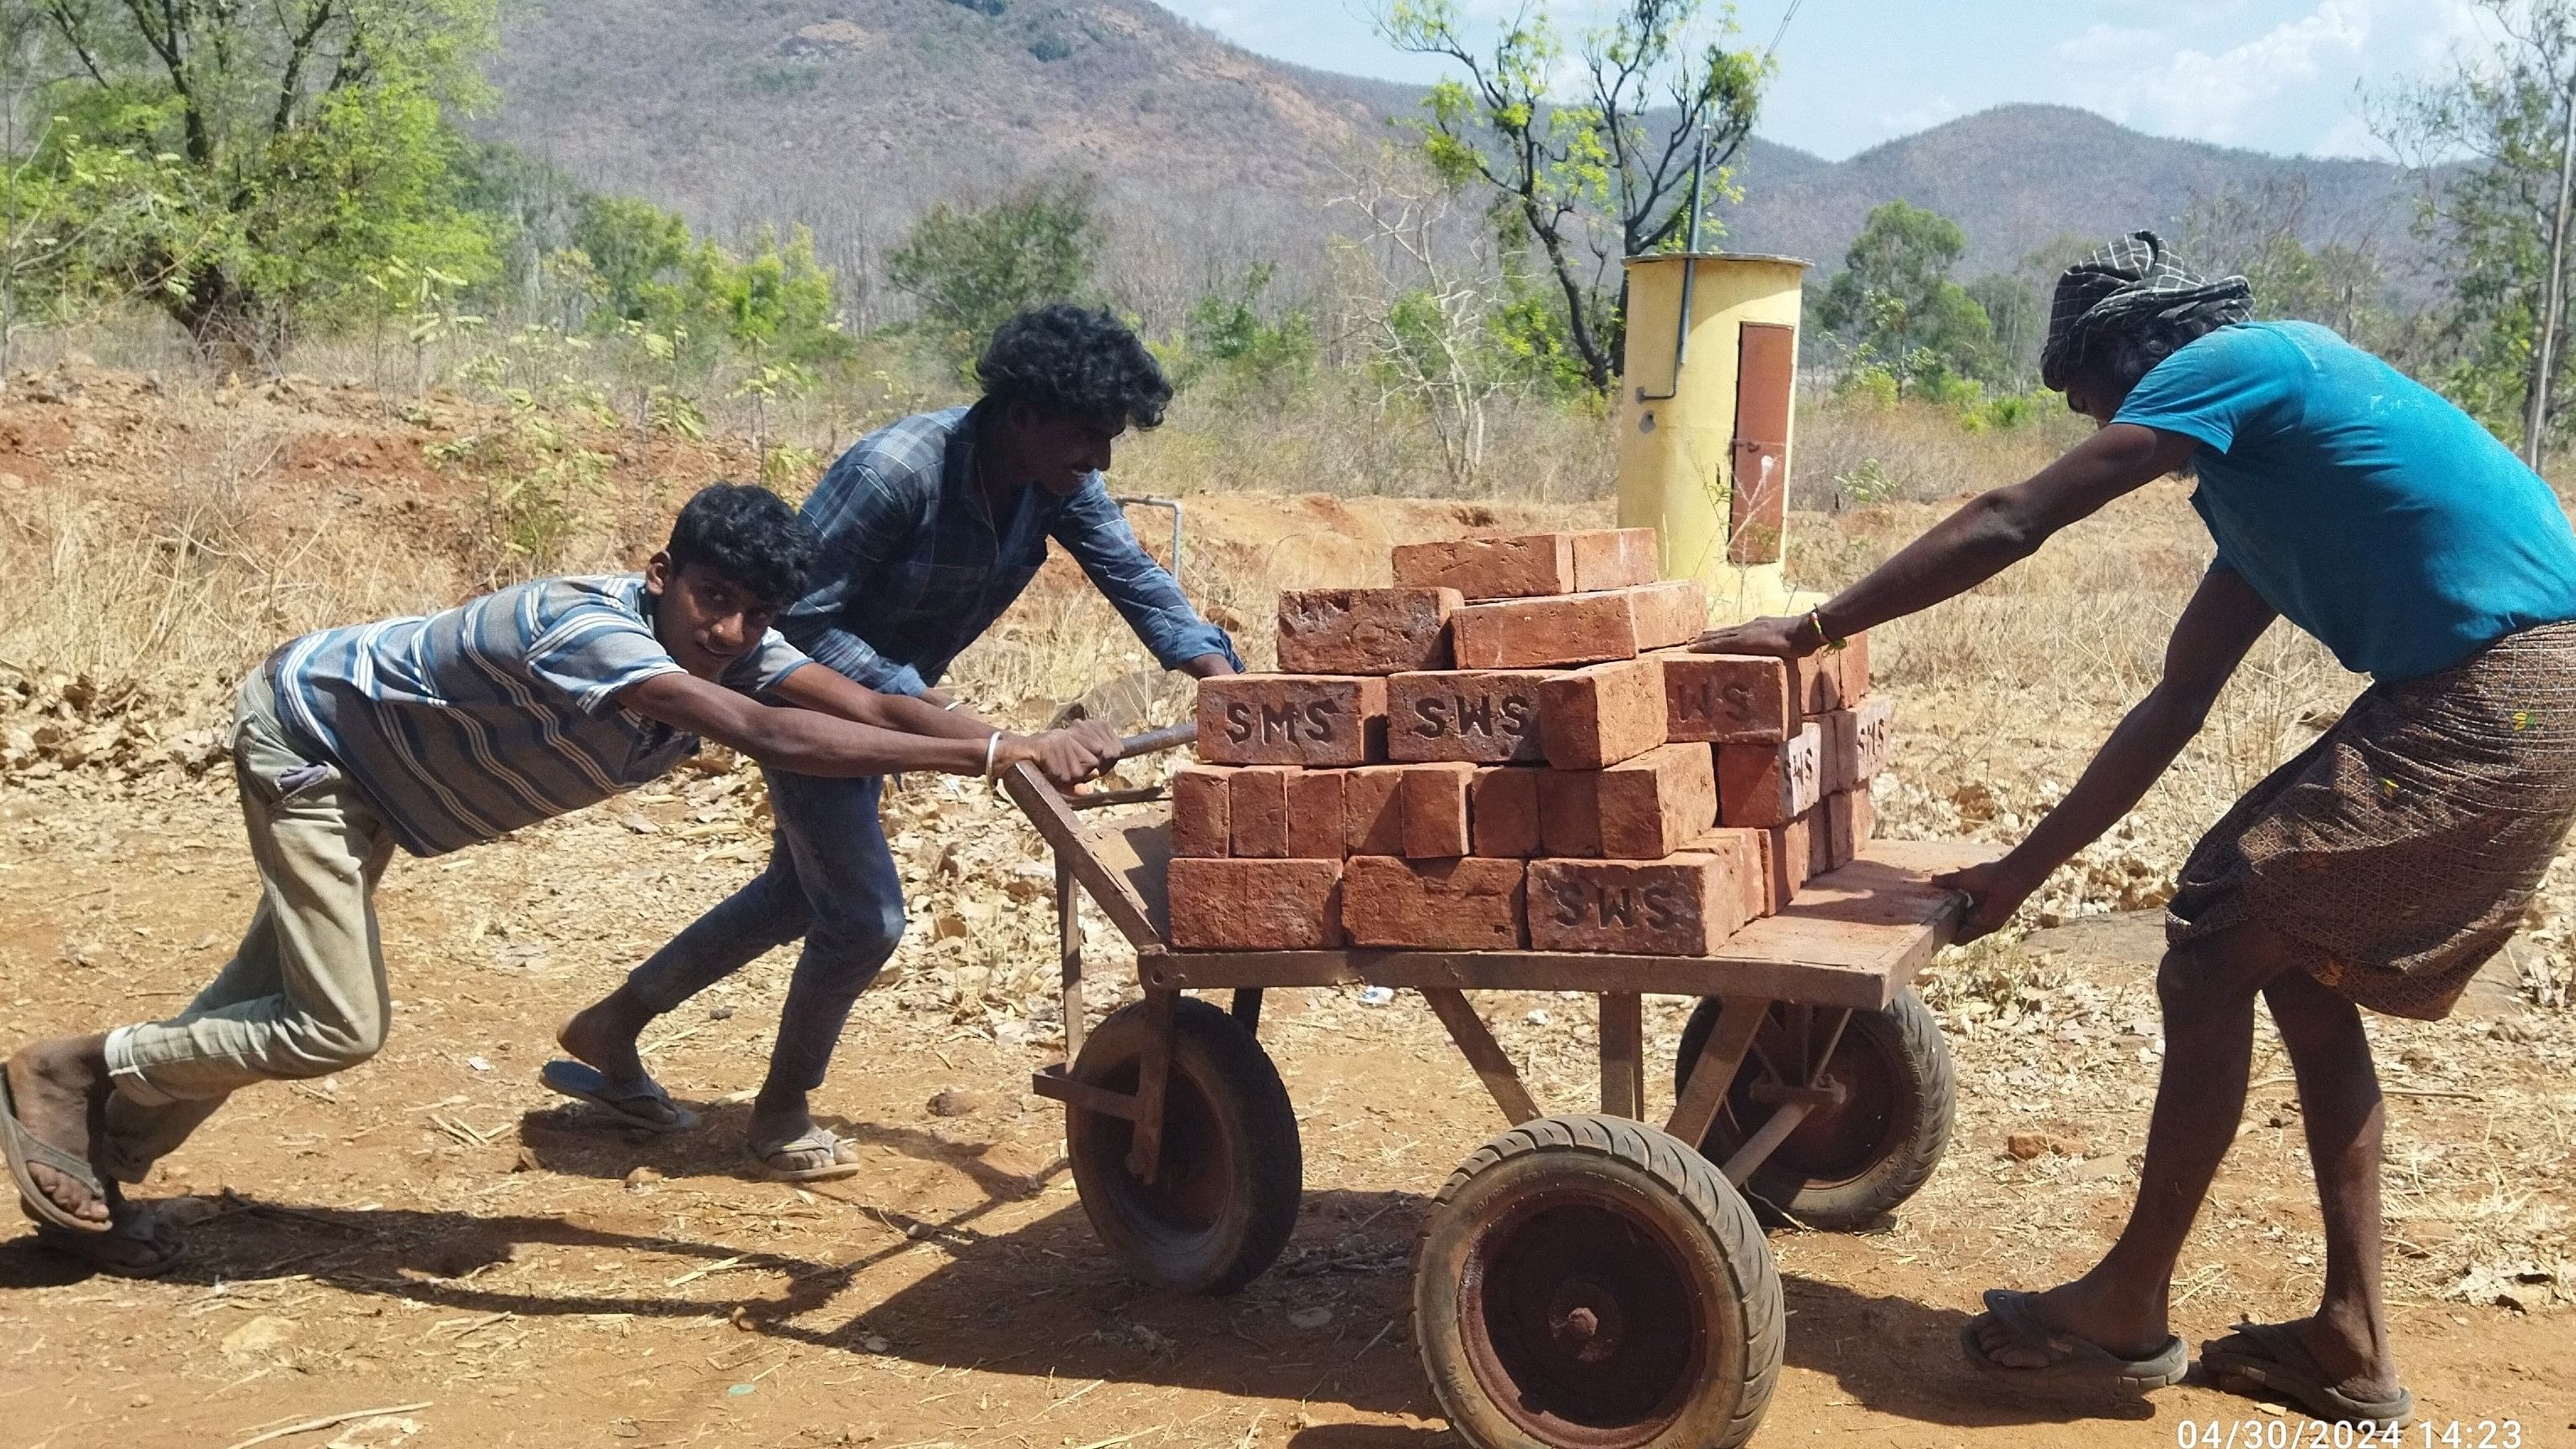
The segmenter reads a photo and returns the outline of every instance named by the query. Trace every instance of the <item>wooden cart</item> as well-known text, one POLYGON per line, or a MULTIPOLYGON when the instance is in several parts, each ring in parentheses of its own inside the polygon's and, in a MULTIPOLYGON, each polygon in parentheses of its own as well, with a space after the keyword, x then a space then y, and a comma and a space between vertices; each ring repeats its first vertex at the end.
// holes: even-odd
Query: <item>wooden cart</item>
MULTIPOLYGON (((1063 796, 1025 765, 1003 784, 1054 849, 1067 1061, 1036 1073, 1034 1090, 1067 1105, 1066 1143, 1082 1205, 1104 1242, 1140 1279, 1182 1292, 1230 1293, 1270 1267, 1291 1234, 1303 1186, 1297 1126, 1283 1083, 1256 1036, 1265 989, 1359 984, 1420 992, 1512 1125, 1469 1157, 1438 1192, 1415 1263, 1413 1334, 1438 1400, 1471 1445, 1693 1449, 1741 1444, 1759 1425, 1782 1354, 1785 1320, 1776 1272, 1753 1205, 1813 1228, 1858 1227, 1901 1203, 1926 1181, 1947 1143, 1953 1108, 1952 1065, 1935 1023, 1907 983, 1956 928, 1962 898, 1927 884, 1929 875, 1992 857, 1988 846, 1874 842, 1855 863, 1810 882, 1790 909, 1744 927, 1715 958, 1386 950, 1179 952, 1170 948, 1165 898, 1169 819, 1154 790, 1063 796), (1545 1116, 1465 993, 1480 990, 1588 991, 1600 999, 1601 1111, 1545 1116), (1136 949, 1144 999, 1086 1027, 1077 886, 1136 949), (1676 1107, 1660 1128, 1645 1123, 1641 999, 1650 992, 1700 997, 1675 1062, 1676 1107), (1230 1011, 1184 994, 1230 990, 1230 1011)), ((1187 739, 1185 727, 1131 742, 1130 753, 1187 739)))

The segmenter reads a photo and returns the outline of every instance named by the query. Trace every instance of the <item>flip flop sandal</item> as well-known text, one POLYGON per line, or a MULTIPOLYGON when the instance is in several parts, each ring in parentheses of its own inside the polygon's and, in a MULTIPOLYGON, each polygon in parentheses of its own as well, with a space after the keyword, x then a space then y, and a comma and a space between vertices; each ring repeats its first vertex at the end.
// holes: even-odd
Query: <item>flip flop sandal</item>
POLYGON ((538 1074, 541 1084, 562 1095, 597 1105, 624 1124, 659 1133, 676 1133, 694 1130, 701 1120, 694 1112, 673 1102, 666 1090, 649 1077, 615 1082, 584 1062, 560 1059, 547 1062, 538 1074), (658 1103, 674 1115, 667 1118, 649 1116, 634 1110, 634 1103, 658 1103))
POLYGON ((1982 1295, 1988 1311, 1961 1328, 1961 1343, 1967 1357, 1978 1369, 2031 1381, 2115 1387, 2132 1392, 2144 1392, 2181 1382, 2188 1370, 2188 1353, 2181 1339, 2172 1335, 2156 1353, 2137 1359, 2124 1358, 2091 1341, 2050 1328, 2036 1314, 2031 1294, 2014 1290, 1992 1289, 1982 1295), (2047 1358, 2045 1365, 2030 1368, 1994 1360, 1978 1343, 1977 1325, 1989 1317, 2010 1331, 2017 1345, 2047 1358))
POLYGON ((2415 1407, 2411 1392, 2401 1387, 2394 1397, 2382 1400, 2359 1399, 2340 1390, 2289 1325, 2238 1323, 2230 1337, 2202 1343, 2200 1363, 2212 1381, 2223 1390, 2240 1393, 2245 1383, 2274 1393, 2319 1420, 2329 1423, 2394 1423, 2402 1428, 2415 1407))
POLYGON ((166 1275, 188 1255, 183 1240, 154 1233, 152 1220, 137 1212, 103 1232, 71 1232, 47 1223, 38 1223, 35 1234, 40 1245, 53 1252, 79 1260, 93 1272, 121 1278, 148 1280, 166 1275))
POLYGON ((5 1069, 0 1069, 0 1153, 4 1153, 11 1178, 21 1194, 22 1206, 40 1225, 83 1235, 102 1234, 111 1230, 111 1223, 84 1219, 61 1207, 39 1188, 29 1169, 40 1164, 67 1177, 97 1200, 107 1201, 107 1188, 88 1159, 39 1138, 18 1120, 5 1069))
POLYGON ((817 1128, 793 1140, 764 1147, 746 1144, 745 1157, 759 1176, 772 1181, 799 1183, 832 1180, 854 1176, 862 1170, 862 1165, 852 1156, 844 1156, 841 1149, 851 1144, 825 1129, 817 1128), (792 1168, 778 1166, 774 1160, 784 1155, 818 1153, 830 1153, 831 1160, 816 1167, 792 1168))

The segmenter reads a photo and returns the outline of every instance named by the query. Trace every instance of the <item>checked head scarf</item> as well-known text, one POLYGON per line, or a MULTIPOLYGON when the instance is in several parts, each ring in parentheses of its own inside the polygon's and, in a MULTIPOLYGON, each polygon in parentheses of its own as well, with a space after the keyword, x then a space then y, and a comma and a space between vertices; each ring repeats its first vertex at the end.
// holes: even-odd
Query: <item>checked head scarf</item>
POLYGON ((2203 331, 2250 319, 2251 287, 2241 275, 2207 281, 2178 264, 2157 234, 2142 229, 2116 239, 2062 273, 2055 292, 2041 360, 2043 385, 2062 392, 2070 376, 2104 339, 2152 321, 2199 322, 2203 331))

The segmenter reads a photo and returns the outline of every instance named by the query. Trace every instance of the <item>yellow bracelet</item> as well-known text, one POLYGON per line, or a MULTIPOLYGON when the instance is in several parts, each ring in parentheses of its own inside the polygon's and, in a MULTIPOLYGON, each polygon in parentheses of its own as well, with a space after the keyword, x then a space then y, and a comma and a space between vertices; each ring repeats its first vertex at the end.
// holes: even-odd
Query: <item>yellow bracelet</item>
POLYGON ((1807 620, 1814 628, 1820 642, 1820 648, 1826 653, 1838 652, 1844 649, 1847 641, 1832 637, 1822 622, 1819 609, 1811 608, 1807 620))

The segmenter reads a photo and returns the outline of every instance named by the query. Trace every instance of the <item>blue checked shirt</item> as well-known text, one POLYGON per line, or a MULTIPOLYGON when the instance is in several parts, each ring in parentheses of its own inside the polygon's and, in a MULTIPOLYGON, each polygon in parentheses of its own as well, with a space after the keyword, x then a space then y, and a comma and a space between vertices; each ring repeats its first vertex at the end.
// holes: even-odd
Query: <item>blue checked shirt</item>
POLYGON ((996 525, 974 480, 971 409, 955 408, 904 418, 857 442, 830 467, 801 512, 823 541, 814 587, 779 619, 779 629, 795 647, 867 688, 913 695, 937 682, 955 657, 984 632, 1024 590, 1045 560, 1050 537, 1067 551, 1166 669, 1210 653, 1243 667, 1230 639, 1192 608, 1173 577, 1144 551, 1096 472, 1071 497, 1059 498, 1034 485, 1022 490, 1010 517, 996 525))

